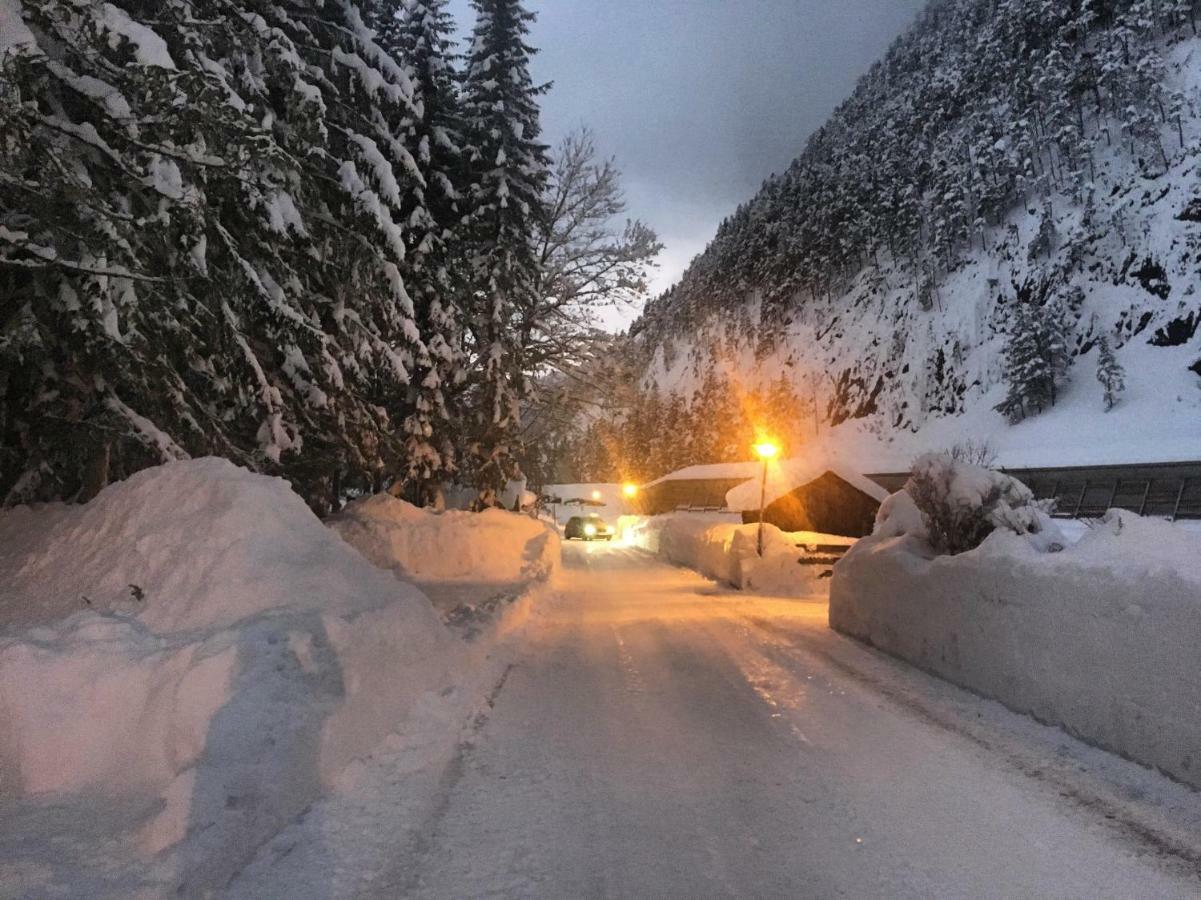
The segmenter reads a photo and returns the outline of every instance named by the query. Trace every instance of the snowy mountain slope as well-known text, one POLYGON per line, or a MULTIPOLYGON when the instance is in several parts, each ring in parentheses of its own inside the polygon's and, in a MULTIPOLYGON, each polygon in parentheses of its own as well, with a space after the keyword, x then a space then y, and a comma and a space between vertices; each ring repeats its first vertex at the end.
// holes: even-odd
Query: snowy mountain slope
MULTIPOLYGON (((1201 244, 1201 200, 1197 200, 1201 146, 1201 45, 1186 18, 1160 19, 1137 35, 1124 30, 1149 4, 1108 3, 1107 19, 1084 28, 1084 12, 1059 12, 1060 44, 1076 53, 1070 90, 1081 124, 1069 138, 1052 129, 1056 93, 1037 79, 1024 108, 984 78, 983 65, 963 60, 965 35, 937 13, 951 9, 975 11, 979 38, 1013 26, 989 19, 1017 6, 1030 16, 1042 3, 1011 0, 992 11, 974 0, 934 4, 915 30, 865 82, 793 166, 736 214, 674 289, 653 303, 632 331, 646 386, 689 396, 712 368, 724 372, 734 391, 759 390, 786 372, 804 399, 816 394, 821 442, 837 453, 853 449, 867 467, 902 466, 919 450, 969 437, 989 440, 1004 465, 1030 465, 1195 459, 1201 451, 1201 297, 1196 294, 1201 244), (1008 396, 1005 356, 1020 306, 1063 309, 1070 363, 1049 404, 1013 425, 994 408, 1008 396), (880 146, 878 159, 858 158, 869 174, 859 177, 840 156, 881 138, 881 115, 900 130, 914 122, 929 79, 945 78, 950 67, 970 83, 943 113, 953 124, 923 140, 941 171, 889 170, 890 147, 880 146), (1096 374, 1102 337, 1125 370, 1126 392, 1108 414, 1096 374), (1080 98, 1089 66, 1121 69, 1125 57, 1131 73, 1154 72, 1135 87, 1097 78, 1097 107, 1080 98), (817 203, 827 196, 858 213, 835 220, 817 203), (882 104, 909 104, 907 116, 864 109, 867 98, 882 104), (1004 154, 1021 145, 1017 164, 987 160, 981 147, 1004 154), (915 217, 910 231, 869 202, 915 217), (1005 197, 988 198, 987 186, 1011 178, 1005 197), (1144 107, 1157 110, 1151 131, 1138 111, 1144 107), (923 55, 904 56, 914 44, 937 48, 923 55), (913 71, 895 75, 898 54, 913 71), (968 162, 949 163, 950 152, 965 152, 968 162), (1033 126, 1021 113, 1044 117, 1033 126)), ((1036 71, 1058 52, 1055 40, 1021 39, 1022 64, 1036 71)))

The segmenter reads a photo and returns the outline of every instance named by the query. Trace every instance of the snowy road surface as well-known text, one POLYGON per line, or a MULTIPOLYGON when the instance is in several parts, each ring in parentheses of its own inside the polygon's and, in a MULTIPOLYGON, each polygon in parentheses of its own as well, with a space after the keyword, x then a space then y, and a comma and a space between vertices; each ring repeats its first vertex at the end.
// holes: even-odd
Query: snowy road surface
MULTIPOLYGON (((860 647, 827 630, 825 605, 743 597, 631 549, 568 545, 563 598, 530 626, 522 649, 442 778, 425 814, 381 871, 360 877, 355 897, 1072 897, 1157 898, 1201 896, 1201 798, 1177 785, 860 647)), ((258 883, 282 885, 279 870, 258 883)))

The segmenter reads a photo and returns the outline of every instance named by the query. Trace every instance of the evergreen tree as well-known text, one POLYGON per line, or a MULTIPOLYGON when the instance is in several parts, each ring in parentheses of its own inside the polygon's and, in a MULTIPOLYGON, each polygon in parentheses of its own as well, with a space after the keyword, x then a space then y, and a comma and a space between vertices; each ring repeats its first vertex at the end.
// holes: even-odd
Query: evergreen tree
POLYGON ((533 16, 519 0, 472 0, 477 15, 464 82, 464 109, 469 171, 469 218, 467 234, 471 249, 472 295, 467 312, 468 347, 478 371, 473 393, 474 406, 472 476, 481 489, 500 486, 512 462, 519 419, 519 399, 524 392, 528 373, 524 357, 535 323, 529 311, 536 306, 538 274, 533 244, 549 165, 545 146, 539 142, 541 131, 537 98, 550 87, 533 84, 528 65, 535 50, 525 42, 533 16))
POLYGON ((212 453, 289 477, 317 507, 328 507, 342 485, 373 486, 404 452, 388 402, 408 389, 415 366, 427 351, 401 271, 406 252, 402 211, 406 166, 391 124, 413 113, 409 81, 401 67, 376 45, 354 6, 338 3, 245 3, 237 16, 213 0, 166 0, 147 15, 146 4, 25 0, 15 47, 4 56, 0 113, 0 320, 8 324, 0 346, 0 492, 8 501, 89 494, 113 478, 160 460, 212 453))
POLYGON ((1106 411, 1112 410, 1119 400, 1125 389, 1125 370, 1118 361, 1107 337, 1102 336, 1099 341, 1098 366, 1096 376, 1098 381, 1103 386, 1106 411))
POLYGON ((995 408, 1013 422, 1019 422, 1033 411, 1039 411, 1051 401, 1048 386, 1051 379, 1050 367, 1042 353, 1037 320, 1027 304, 1019 303, 1016 308, 1003 358, 1004 376, 1008 389, 1005 399, 995 408))
POLYGON ((453 39, 454 21, 446 10, 446 0, 383 0, 371 8, 371 22, 381 46, 406 66, 412 89, 412 111, 399 123, 397 137, 410 155, 404 161, 410 175, 403 211, 406 233, 405 281, 415 306, 415 316, 429 352, 421 359, 406 398, 403 417, 406 446, 403 470, 397 473, 410 500, 430 500, 434 485, 456 474, 455 447, 461 439, 457 429, 458 413, 453 407, 465 378, 459 308, 455 302, 466 286, 453 276, 463 269, 461 223, 464 211, 464 157, 461 146, 464 130, 453 39))
POLYGON ((1071 361, 1070 343, 1073 320, 1059 294, 1054 291, 1049 282, 1028 283, 1019 289, 1008 342, 1004 352, 1004 376, 1009 388, 1006 399, 995 408, 1014 422, 1056 405, 1059 385, 1066 377, 1071 361))

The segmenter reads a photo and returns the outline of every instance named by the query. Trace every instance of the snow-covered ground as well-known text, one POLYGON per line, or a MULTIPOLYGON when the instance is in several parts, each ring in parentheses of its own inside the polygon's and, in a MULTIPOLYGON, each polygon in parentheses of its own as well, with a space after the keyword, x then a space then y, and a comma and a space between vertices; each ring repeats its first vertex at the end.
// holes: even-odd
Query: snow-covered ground
POLYGON ((359 503, 338 526, 380 565, 370 562, 316 517, 284 481, 250 473, 222 460, 202 459, 145 470, 82 506, 57 505, 0 514, 0 896, 93 897, 196 895, 222 886, 273 834, 368 761, 375 751, 449 746, 496 670, 498 637, 529 613, 529 602, 557 566, 557 536, 534 520, 508 513, 432 516, 388 498, 359 503), (392 572, 474 587, 440 610, 417 588, 392 572), (481 604, 477 586, 486 582, 504 595, 481 604))
POLYGON ((263 849, 228 892, 236 898, 395 897, 733 896, 907 898, 1186 898, 1201 893, 1201 801, 1187 789, 844 639, 825 628, 825 607, 722 590, 698 575, 621 546, 567 545, 563 597, 532 622, 516 658, 448 764, 430 766, 422 777, 386 766, 363 769, 353 787, 316 805, 305 818, 263 849), (413 804, 413 784, 433 785, 413 804))

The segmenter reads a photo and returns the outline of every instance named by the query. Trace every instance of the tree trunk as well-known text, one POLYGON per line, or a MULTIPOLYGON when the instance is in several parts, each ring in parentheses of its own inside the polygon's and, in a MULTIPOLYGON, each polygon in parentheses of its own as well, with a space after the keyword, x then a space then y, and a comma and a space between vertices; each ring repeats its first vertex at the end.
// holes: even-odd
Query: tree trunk
POLYGON ((109 482, 111 455, 111 443, 106 440, 96 447, 86 466, 82 486, 78 496, 79 502, 87 502, 94 498, 109 482))

